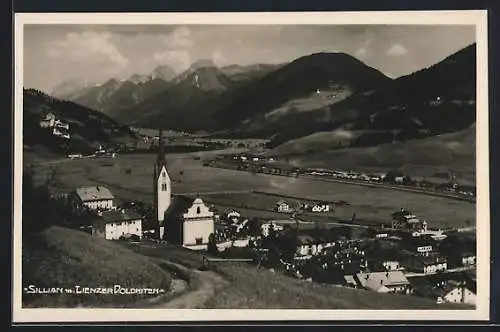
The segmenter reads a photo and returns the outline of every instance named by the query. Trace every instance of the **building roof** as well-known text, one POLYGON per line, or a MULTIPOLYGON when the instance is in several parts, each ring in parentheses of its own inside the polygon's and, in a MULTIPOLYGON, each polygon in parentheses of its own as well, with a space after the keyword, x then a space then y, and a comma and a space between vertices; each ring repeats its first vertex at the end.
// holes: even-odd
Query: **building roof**
POLYGON ((121 210, 114 210, 104 211, 100 217, 95 223, 99 223, 106 224, 127 221, 139 220, 143 218, 140 214, 133 210, 127 210, 123 209, 121 210))
POLYGON ((87 187, 80 187, 76 189, 76 194, 78 195, 82 202, 92 201, 99 200, 110 200, 114 199, 114 197, 110 190, 108 188, 101 186, 91 186, 87 187))
POLYGON ((410 285, 408 280, 402 271, 391 271, 389 272, 382 272, 362 273, 358 273, 357 276, 362 286, 372 289, 377 290, 382 286, 389 286, 410 285))
POLYGON ((194 204, 195 200, 194 198, 186 196, 180 195, 172 197, 172 201, 169 207, 165 213, 166 218, 170 219, 175 218, 181 217, 183 214, 187 212, 190 207, 194 204))

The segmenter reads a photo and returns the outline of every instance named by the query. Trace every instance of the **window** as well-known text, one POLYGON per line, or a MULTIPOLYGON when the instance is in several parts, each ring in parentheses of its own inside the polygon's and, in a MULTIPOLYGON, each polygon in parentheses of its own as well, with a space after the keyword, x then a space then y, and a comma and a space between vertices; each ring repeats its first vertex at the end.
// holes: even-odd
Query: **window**
POLYGON ((195 213, 200 214, 201 212, 201 211, 200 207, 197 207, 197 212, 195 213))
POLYGON ((167 189, 167 184, 166 183, 162 183, 161 188, 162 191, 166 191, 167 189))
POLYGON ((162 178, 166 179, 164 178, 166 178, 166 174, 164 171, 162 174, 162 178))
POLYGON ((200 245, 203 244, 203 239, 201 238, 196 238, 195 241, 196 241, 196 245, 200 245))

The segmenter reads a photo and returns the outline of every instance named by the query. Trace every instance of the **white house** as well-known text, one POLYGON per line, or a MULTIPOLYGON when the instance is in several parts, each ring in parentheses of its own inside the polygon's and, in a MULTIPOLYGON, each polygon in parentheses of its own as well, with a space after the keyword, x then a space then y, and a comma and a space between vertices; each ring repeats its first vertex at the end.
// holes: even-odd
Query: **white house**
POLYGON ((462 303, 466 304, 475 305, 476 303, 476 295, 475 291, 468 286, 462 283, 455 281, 448 281, 448 283, 441 289, 440 296, 437 297, 437 304, 446 303, 462 303))
POLYGON ((282 200, 281 200, 276 203, 276 211, 279 212, 284 213, 288 213, 292 212, 292 208, 289 205, 289 204, 282 200))
POLYGON ((73 196, 74 204, 78 207, 84 206, 93 210, 105 210, 114 209, 114 204, 115 198, 109 189, 103 186, 97 185, 98 186, 81 187, 76 189, 72 196, 73 196))
POLYGON ((238 222, 241 216, 242 215, 238 212, 234 210, 232 210, 226 213, 226 219, 232 223, 234 223, 238 222))
POLYGON ((461 262, 463 266, 468 266, 475 265, 476 263, 476 255, 472 254, 465 254, 461 256, 461 262))
POLYGON ((103 237, 108 240, 117 240, 122 237, 127 237, 133 235, 137 235, 141 240, 142 236, 142 218, 136 211, 122 209, 120 210, 112 210, 101 212, 99 214, 100 218, 92 223, 92 235, 103 237))
POLYGON ((285 228, 282 225, 274 223, 263 223, 261 226, 261 232, 264 237, 267 237, 269 234, 271 229, 272 229, 277 232, 281 231, 285 228))
POLYGON ((393 271, 401 269, 399 268, 401 267, 399 262, 397 261, 384 261, 382 264, 387 271, 393 271))
POLYGON ((330 205, 326 204, 316 204, 311 207, 311 212, 320 213, 324 212, 323 213, 331 211, 330 210, 330 205))

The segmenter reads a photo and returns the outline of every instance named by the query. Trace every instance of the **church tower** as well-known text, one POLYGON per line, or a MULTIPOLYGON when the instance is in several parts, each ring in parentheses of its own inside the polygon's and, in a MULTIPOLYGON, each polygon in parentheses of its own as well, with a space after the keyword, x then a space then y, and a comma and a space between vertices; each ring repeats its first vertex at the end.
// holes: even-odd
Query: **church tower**
POLYGON ((168 174, 165 157, 163 138, 161 129, 159 132, 159 140, 158 153, 154 167, 154 176, 153 180, 154 188, 154 196, 155 215, 157 219, 159 227, 159 233, 160 239, 164 239, 165 221, 165 213, 170 206, 171 202, 171 180, 168 174))

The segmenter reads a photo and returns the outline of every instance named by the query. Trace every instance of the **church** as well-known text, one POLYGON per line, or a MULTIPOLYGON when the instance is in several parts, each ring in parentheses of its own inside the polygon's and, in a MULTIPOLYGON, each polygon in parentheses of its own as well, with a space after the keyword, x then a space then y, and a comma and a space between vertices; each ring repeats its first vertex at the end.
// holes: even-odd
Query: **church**
POLYGON ((214 214, 201 198, 197 197, 196 198, 180 195, 172 195, 171 179, 168 173, 163 142, 162 133, 160 130, 159 135, 159 145, 157 158, 154 167, 154 199, 155 213, 160 229, 160 238, 165 240, 169 243, 181 245, 187 248, 196 249, 204 249, 207 247, 209 236, 215 232, 214 227, 214 214))

